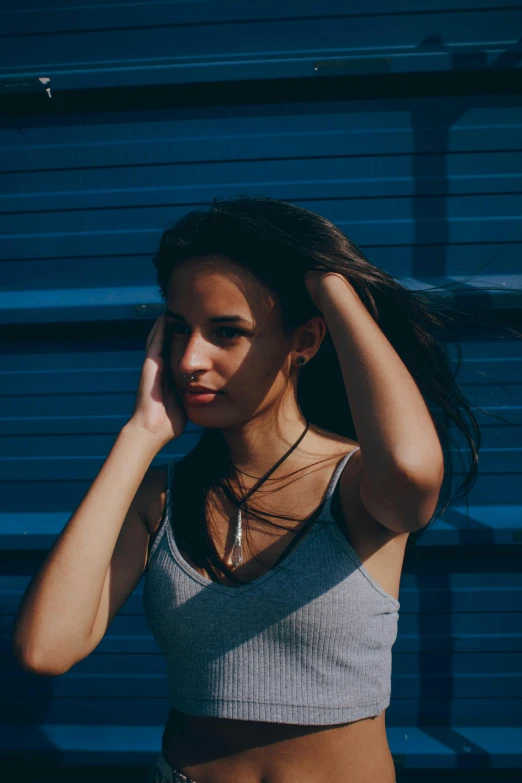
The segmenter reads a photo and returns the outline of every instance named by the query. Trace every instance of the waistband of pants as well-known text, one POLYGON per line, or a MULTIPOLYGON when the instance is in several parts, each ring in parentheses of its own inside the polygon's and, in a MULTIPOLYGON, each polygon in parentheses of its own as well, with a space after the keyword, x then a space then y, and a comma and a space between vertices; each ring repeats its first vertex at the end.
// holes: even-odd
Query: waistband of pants
POLYGON ((156 764, 161 774, 168 783, 197 783, 194 780, 175 770, 165 758, 161 750, 157 759, 156 764))
POLYGON ((197 783, 193 779, 189 778, 176 770, 171 766, 165 758, 162 751, 161 751, 157 759, 157 765, 163 777, 170 783, 197 783))

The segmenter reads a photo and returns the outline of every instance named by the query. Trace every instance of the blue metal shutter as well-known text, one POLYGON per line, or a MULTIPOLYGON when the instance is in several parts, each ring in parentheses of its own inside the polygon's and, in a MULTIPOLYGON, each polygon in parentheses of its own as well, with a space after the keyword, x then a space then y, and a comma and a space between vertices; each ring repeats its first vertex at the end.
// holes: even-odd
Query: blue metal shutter
MULTIPOLYGON (((0 251, 1 413, 0 581, 4 620, 0 755, 13 760, 28 746, 38 764, 56 753, 64 764, 152 765, 157 755, 168 710, 164 661, 143 618, 141 583, 119 613, 99 647, 64 676, 51 681, 23 672, 10 653, 12 622, 24 590, 95 477, 132 410, 148 331, 162 308, 150 259, 166 224, 218 197, 263 194, 297 203, 334 221, 376 264, 414 288, 468 277, 487 264, 475 283, 522 287, 521 161, 522 109, 519 89, 521 4, 461 0, 456 11, 437 0, 349 3, 333 0, 248 4, 229 2, 94 4, 46 0, 44 8, 25 0, 0 12, 2 31, 0 165, 2 174, 0 251)), ((440 769, 522 768, 521 458, 522 390, 520 342, 462 330, 464 364, 459 380, 471 401, 505 417, 505 423, 478 414, 483 436, 479 480, 464 504, 432 524, 420 542, 416 568, 406 562, 401 585, 399 635, 394 647, 392 701, 387 713, 388 738, 397 769, 440 769)), ((520 329, 520 299, 477 293, 477 307, 498 308, 499 322, 520 329)), ((168 445, 152 464, 176 459, 193 448, 200 432, 189 425, 180 440, 168 445)))

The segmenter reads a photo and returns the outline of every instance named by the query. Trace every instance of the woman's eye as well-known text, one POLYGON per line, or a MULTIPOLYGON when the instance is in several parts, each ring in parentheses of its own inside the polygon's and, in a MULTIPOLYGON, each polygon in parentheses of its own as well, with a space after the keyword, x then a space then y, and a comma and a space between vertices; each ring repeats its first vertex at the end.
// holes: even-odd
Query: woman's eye
POLYGON ((234 338, 243 334, 240 330, 230 327, 220 327, 221 332, 222 331, 232 332, 235 334, 229 335, 227 339, 234 339, 234 338))
MULTIPOLYGON (((219 327, 215 332, 223 332, 234 333, 222 335, 224 339, 233 339, 243 334, 240 330, 230 327, 219 327)), ((167 323, 167 328, 170 333, 178 334, 182 333, 177 330, 188 328, 184 325, 179 323, 167 323)))

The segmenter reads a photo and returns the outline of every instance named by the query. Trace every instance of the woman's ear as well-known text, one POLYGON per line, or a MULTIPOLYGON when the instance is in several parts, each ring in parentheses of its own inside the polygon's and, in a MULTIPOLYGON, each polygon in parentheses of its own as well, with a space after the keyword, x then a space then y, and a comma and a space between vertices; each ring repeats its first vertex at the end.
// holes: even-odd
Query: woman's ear
POLYGON ((320 316, 313 316, 304 326, 299 327, 294 346, 294 350, 300 352, 306 351, 306 357, 309 361, 319 349, 328 330, 324 318, 320 316))

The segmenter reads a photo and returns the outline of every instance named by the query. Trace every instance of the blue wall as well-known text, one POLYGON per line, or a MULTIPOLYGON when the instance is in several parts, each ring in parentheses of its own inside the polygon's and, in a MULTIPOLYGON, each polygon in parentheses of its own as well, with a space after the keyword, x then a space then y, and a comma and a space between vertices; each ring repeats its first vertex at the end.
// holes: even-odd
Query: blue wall
MULTIPOLYGON (((168 711, 165 664, 143 617, 141 582, 95 651, 61 678, 38 678, 21 669, 10 652, 13 620, 23 592, 100 469, 118 433, 132 413, 147 333, 162 308, 151 259, 165 224, 217 198, 262 194, 290 201, 330 218, 378 265, 412 288, 478 276, 467 284, 471 292, 488 284, 522 287, 522 104, 520 88, 522 5, 462 0, 451 10, 439 0, 349 3, 338 0, 248 3, 208 2, 91 4, 87 1, 24 3, 0 10, 1 59, 0 192, 0 596, 2 612, 0 756, 13 759, 24 748, 65 764, 153 764, 168 711)), ((458 380, 472 402, 505 418, 502 422, 477 413, 482 432, 479 478, 466 503, 433 523, 419 543, 416 563, 407 559, 401 583, 399 635, 393 650, 392 702, 387 712, 387 731, 397 770, 522 768, 522 489, 522 352, 520 340, 478 329, 461 331, 464 361, 458 380)), ((478 307, 497 309, 499 322, 521 329, 520 298, 498 295, 477 297, 478 307)), ((178 459, 198 442, 199 429, 189 425, 180 439, 166 446, 152 464, 178 459)))

